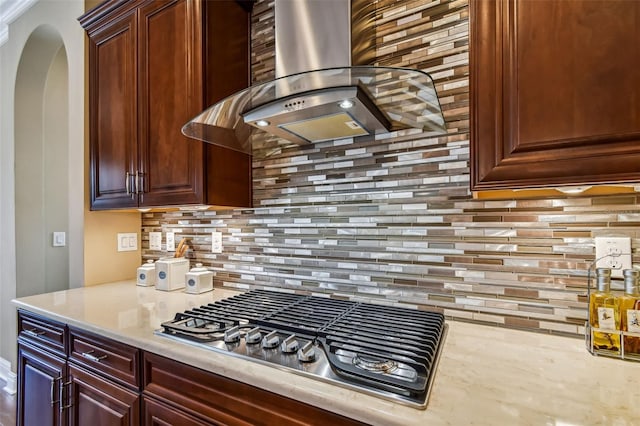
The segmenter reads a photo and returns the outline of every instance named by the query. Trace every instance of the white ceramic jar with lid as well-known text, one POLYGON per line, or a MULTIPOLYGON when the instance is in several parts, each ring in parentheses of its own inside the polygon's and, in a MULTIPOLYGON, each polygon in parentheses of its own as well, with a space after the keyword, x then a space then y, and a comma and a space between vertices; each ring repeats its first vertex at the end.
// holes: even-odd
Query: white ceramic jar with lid
POLYGON ((186 288, 184 292, 196 294, 207 292, 213 290, 213 272, 209 270, 200 263, 197 263, 189 272, 185 274, 186 288))
POLYGON ((156 263, 156 275, 157 279, 156 286, 156 290, 171 291, 184 288, 185 286, 185 274, 189 269, 189 261, 184 258, 161 258, 156 263))
POLYGON ((156 283, 156 276, 155 265, 153 260, 149 260, 144 264, 137 268, 137 285, 142 286, 154 286, 156 283))

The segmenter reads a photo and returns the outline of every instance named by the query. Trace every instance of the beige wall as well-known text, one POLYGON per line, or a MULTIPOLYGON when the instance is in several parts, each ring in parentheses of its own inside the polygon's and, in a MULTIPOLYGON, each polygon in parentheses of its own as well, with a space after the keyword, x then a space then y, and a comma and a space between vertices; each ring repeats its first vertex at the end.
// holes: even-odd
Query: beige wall
POLYGON ((141 221, 140 212, 90 212, 87 207, 85 214, 85 232, 84 239, 85 257, 84 261, 85 269, 85 286, 109 282, 135 278, 137 268, 141 262, 141 251, 117 252, 117 232, 138 233, 138 247, 140 247, 140 237, 141 221))

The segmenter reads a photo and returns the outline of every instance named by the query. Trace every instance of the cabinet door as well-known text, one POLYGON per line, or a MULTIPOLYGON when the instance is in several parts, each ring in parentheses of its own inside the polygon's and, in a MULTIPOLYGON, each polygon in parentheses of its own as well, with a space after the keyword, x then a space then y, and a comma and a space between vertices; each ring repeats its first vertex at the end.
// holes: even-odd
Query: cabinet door
POLYGON ((637 41, 640 18, 640 2, 620 0, 607 0, 606 5, 588 0, 557 1, 471 0, 470 21, 471 25, 470 66, 471 88, 471 182, 474 190, 505 188, 552 186, 566 184, 608 183, 640 180, 640 46, 637 41))
POLYGON ((90 180, 91 207, 93 210, 126 207, 137 207, 138 200, 130 194, 134 190, 137 161, 137 130, 136 29, 135 10, 110 21, 89 34, 89 76, 90 180))
POLYGON ((62 410, 60 404, 60 397, 61 381, 65 374, 65 361, 20 341, 18 347, 18 396, 17 425, 22 426, 32 426, 53 425, 58 426, 66 424, 66 411, 62 410))
POLYGON ((135 393, 74 365, 73 363, 69 363, 69 376, 71 383, 68 387, 69 397, 68 403, 72 406, 69 409, 69 424, 80 426, 89 424, 104 425, 132 425, 140 425, 140 402, 139 395, 135 393))
POLYGON ((140 168, 144 191, 140 199, 140 205, 171 205, 203 202, 203 143, 183 136, 180 130, 184 124, 203 109, 202 72, 202 37, 201 2, 193 0, 175 0, 162 2, 152 2, 139 9, 139 82, 140 86, 139 113, 140 168))

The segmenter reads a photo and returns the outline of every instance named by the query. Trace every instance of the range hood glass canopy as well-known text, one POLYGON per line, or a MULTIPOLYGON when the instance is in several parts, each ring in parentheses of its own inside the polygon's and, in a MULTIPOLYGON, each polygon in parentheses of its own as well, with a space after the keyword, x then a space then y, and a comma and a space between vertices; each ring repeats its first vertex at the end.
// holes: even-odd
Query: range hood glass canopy
POLYGON ((182 133, 189 137, 249 154, 253 153, 255 146, 263 147, 269 143, 276 143, 279 148, 294 144, 298 145, 328 140, 372 135, 413 128, 429 134, 446 133, 446 127, 432 79, 428 74, 415 69, 371 66, 353 66, 316 70, 290 75, 250 87, 222 100, 210 107, 183 126, 182 133))

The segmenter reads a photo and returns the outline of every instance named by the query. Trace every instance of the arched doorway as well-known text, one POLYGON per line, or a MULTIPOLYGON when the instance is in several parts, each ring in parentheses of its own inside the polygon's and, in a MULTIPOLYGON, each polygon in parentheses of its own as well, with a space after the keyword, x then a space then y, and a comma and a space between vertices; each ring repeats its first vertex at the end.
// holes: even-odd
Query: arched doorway
POLYGON ((67 55, 62 38, 52 26, 42 24, 32 32, 23 49, 18 67, 15 88, 15 184, 16 238, 16 296, 20 297, 69 288, 69 248, 66 239, 63 246, 53 246, 53 232, 64 232, 68 237, 69 225, 69 166, 68 162, 69 114, 69 77, 67 55))

